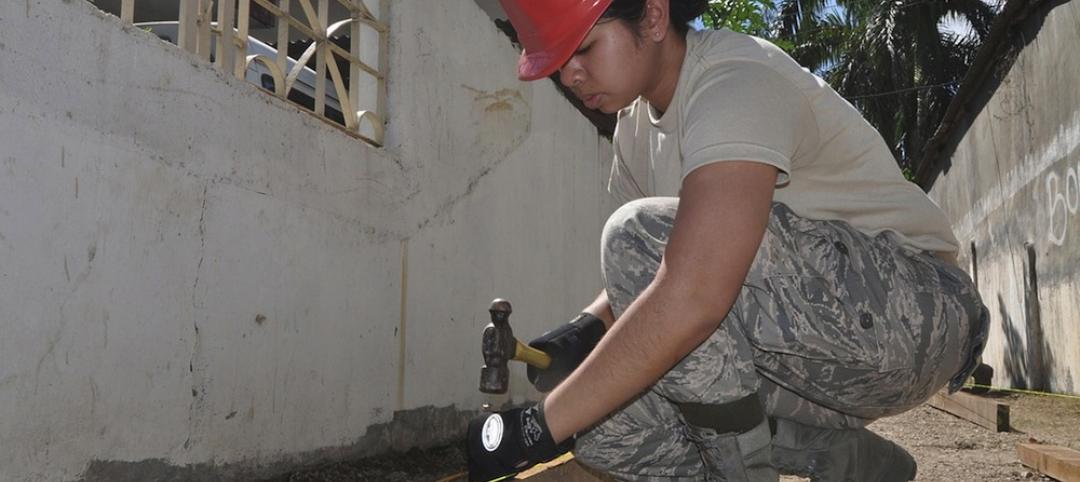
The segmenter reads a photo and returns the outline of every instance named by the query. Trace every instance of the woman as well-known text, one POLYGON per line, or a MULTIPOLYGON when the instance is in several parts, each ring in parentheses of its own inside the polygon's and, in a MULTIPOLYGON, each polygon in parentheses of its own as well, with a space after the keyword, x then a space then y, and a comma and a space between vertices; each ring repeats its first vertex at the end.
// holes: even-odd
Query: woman
POLYGON ((554 74, 589 107, 618 115, 612 187, 679 197, 644 197, 620 207, 604 228, 602 262, 606 289, 576 320, 532 342, 553 356, 552 369, 529 372, 540 390, 555 389, 537 406, 489 415, 469 425, 469 460, 472 480, 487 480, 522 470, 575 446, 577 460, 622 480, 776 480, 779 471, 824 480, 911 480, 917 469, 908 452, 864 428, 872 420, 914 408, 947 383, 954 391, 967 378, 986 338, 985 310, 968 276, 954 264, 958 244, 945 217, 920 189, 904 179, 882 139, 848 102, 770 43, 730 31, 691 32, 687 25, 708 7, 705 0, 501 0, 524 48, 518 75, 528 81, 554 74))

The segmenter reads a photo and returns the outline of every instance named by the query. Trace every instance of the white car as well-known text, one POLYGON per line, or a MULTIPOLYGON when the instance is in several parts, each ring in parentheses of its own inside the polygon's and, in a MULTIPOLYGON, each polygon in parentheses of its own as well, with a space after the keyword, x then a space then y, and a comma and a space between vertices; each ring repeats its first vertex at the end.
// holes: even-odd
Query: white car
MULTIPOLYGON (((316 72, 305 66, 300 72, 287 95, 289 100, 314 112, 314 104, 316 72)), ((135 26, 150 32, 169 43, 177 44, 178 30, 178 21, 163 21, 161 22, 150 22, 136 23, 135 26)), ((274 92, 274 77, 268 68, 260 62, 251 62, 245 73, 245 79, 269 91, 274 92)), ((339 101, 331 81, 326 78, 326 87, 325 114, 327 118, 343 125, 345 124, 339 101)), ((272 59, 277 57, 277 49, 249 35, 246 55, 262 55, 272 59)), ((294 58, 287 58, 285 75, 293 69, 297 62, 294 58)), ((212 61, 217 35, 212 35, 210 52, 212 61)))

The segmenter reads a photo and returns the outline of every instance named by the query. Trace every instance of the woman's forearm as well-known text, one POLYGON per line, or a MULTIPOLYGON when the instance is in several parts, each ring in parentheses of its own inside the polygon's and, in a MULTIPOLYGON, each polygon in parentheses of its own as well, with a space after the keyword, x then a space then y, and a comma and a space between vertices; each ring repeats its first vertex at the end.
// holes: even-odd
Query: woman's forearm
POLYGON ((603 321, 606 329, 610 330, 614 322, 615 318, 609 302, 607 296, 606 290, 602 290, 595 300, 583 310, 583 311, 599 318, 603 321))

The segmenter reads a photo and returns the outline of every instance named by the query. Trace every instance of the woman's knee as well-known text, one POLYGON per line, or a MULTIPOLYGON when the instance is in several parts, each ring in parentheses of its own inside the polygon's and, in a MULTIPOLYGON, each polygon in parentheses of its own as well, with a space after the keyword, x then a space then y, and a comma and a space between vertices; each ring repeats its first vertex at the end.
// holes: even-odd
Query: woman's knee
POLYGON ((677 207, 677 198, 645 198, 625 204, 611 215, 604 228, 602 239, 601 263, 609 301, 616 316, 622 312, 654 278, 663 255, 674 220, 674 214, 677 207))
POLYGON ((608 219, 603 229, 602 240, 604 251, 623 250, 628 243, 633 247, 662 252, 674 223, 674 218, 678 203, 677 198, 642 198, 622 205, 608 219))

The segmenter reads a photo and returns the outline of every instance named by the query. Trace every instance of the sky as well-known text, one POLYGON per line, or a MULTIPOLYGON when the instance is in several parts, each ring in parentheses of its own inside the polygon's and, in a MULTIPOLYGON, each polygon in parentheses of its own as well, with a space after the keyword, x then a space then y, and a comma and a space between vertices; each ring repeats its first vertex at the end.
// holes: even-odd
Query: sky
POLYGON ((952 32, 962 37, 965 37, 973 34, 972 27, 966 20, 957 18, 945 18, 939 24, 939 30, 952 32))

